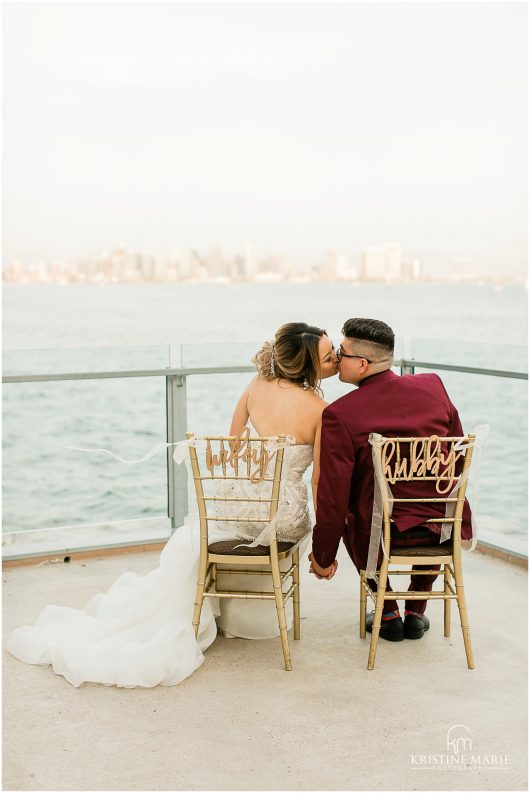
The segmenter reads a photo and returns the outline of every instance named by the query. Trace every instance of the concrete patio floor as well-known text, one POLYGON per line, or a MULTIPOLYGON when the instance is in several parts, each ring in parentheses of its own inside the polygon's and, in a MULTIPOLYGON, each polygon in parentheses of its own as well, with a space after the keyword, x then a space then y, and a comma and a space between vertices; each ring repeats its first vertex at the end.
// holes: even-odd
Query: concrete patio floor
MULTIPOLYGON (((456 609, 453 605, 452 637, 444 640, 441 602, 428 604, 431 629, 421 641, 380 642, 375 671, 366 671, 368 641, 358 639, 358 576, 343 552, 335 580, 319 582, 304 569, 302 580, 302 641, 291 641, 293 672, 284 672, 279 639, 260 642, 217 638, 200 669, 176 688, 120 689, 88 684, 75 689, 47 668, 24 665, 4 651, 3 785, 6 790, 522 790, 527 789, 527 573, 524 569, 476 552, 464 556, 464 570, 476 669, 468 671, 456 609), (473 758, 464 765, 445 766, 438 756, 448 756, 447 733, 456 724, 471 730, 473 758)), ((31 623, 48 603, 83 607, 94 593, 105 590, 125 569, 145 574, 157 564, 158 553, 151 552, 4 570, 4 642, 12 627, 31 623)))

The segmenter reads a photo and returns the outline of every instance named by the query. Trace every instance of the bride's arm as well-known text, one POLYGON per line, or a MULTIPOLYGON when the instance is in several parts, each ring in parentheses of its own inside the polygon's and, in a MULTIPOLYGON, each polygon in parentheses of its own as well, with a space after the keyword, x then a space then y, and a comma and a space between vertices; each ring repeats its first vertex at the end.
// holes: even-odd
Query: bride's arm
POLYGON ((316 514, 317 504, 317 497, 318 485, 320 474, 320 453, 321 431, 321 420, 316 431, 313 449, 313 468, 311 482, 314 509, 316 514))
POLYGON ((235 408, 233 415, 229 434, 239 437, 246 425, 249 417, 248 404, 248 397, 253 380, 247 387, 241 396, 235 408))

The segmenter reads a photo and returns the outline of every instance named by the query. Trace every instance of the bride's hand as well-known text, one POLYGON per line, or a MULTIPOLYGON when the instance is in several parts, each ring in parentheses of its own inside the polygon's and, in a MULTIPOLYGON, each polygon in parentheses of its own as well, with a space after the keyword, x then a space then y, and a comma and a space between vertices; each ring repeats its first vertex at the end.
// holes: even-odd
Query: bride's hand
POLYGON ((338 561, 336 560, 328 567, 324 568, 319 565, 315 560, 311 552, 308 557, 310 564, 310 568, 309 572, 315 575, 320 580, 324 579, 329 580, 334 576, 338 567, 338 561))

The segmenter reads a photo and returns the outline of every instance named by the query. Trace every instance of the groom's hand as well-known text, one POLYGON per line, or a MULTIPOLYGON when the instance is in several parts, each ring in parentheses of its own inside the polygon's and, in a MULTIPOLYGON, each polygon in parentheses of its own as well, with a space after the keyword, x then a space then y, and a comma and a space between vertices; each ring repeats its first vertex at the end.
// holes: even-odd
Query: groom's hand
POLYGON ((311 552, 308 557, 310 564, 310 568, 309 572, 315 575, 319 580, 323 579, 330 580, 334 576, 338 566, 338 561, 336 560, 328 567, 324 568, 319 565, 315 560, 311 552))

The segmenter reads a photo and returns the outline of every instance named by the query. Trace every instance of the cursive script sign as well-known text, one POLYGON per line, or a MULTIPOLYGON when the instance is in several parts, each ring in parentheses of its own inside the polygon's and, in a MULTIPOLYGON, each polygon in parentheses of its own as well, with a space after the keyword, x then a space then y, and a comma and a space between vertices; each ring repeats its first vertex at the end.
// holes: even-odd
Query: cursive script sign
POLYGON ((225 473, 227 465, 231 467, 237 475, 240 462, 246 464, 250 481, 256 484, 265 478, 270 461, 275 457, 277 451, 268 451, 263 441, 258 448, 252 446, 250 438, 250 429, 245 427, 240 437, 230 443, 230 448, 225 449, 222 442, 218 454, 214 453, 209 442, 206 451, 206 466, 213 476, 215 467, 221 466, 225 473))
POLYGON ((436 481, 436 490, 440 495, 444 495, 450 491, 457 478, 456 471, 456 464, 459 457, 464 454, 464 450, 460 447, 456 450, 451 442, 443 441, 437 434, 428 438, 416 439, 409 443, 410 451, 410 457, 401 457, 399 443, 391 439, 387 440, 382 449, 382 464, 383 474, 388 481, 393 484, 398 480, 403 481, 410 481, 416 478, 420 479, 430 475, 434 477, 445 477, 436 481), (442 446, 443 442, 449 446, 444 453, 442 446))

